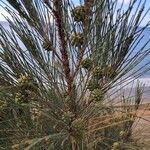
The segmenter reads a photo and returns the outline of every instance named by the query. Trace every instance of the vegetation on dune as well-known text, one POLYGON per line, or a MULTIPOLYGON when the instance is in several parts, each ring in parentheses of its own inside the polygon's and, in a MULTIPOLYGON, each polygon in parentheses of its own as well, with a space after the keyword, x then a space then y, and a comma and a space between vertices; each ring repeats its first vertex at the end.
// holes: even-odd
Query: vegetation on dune
POLYGON ((141 40, 144 29, 150 25, 148 24, 144 27, 139 28, 140 24, 148 12, 143 10, 145 4, 136 0, 131 0, 128 8, 123 10, 123 2, 120 6, 117 0, 82 0, 78 6, 74 5, 73 1, 69 0, 6 0, 2 0, 4 9, 10 14, 11 18, 6 18, 10 28, 8 31, 0 24, 0 123, 0 149, 23 149, 27 150, 31 149, 36 150, 46 149, 71 150, 116 150, 139 149, 134 143, 132 139, 132 130, 134 122, 137 117, 136 113, 142 99, 143 88, 142 84, 137 84, 134 98, 129 95, 124 95, 122 91, 127 85, 149 70, 148 63, 143 66, 137 67, 143 59, 147 57, 150 53, 150 49, 146 48, 149 41, 145 41, 142 46, 137 50, 137 45, 141 40))

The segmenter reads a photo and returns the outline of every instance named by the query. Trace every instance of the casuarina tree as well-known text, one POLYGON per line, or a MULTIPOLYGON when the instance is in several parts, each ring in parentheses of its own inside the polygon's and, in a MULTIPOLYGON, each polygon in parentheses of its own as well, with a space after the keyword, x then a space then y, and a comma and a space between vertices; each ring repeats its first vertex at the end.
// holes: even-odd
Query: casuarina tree
POLYGON ((138 83, 134 91, 134 96, 123 92, 127 85, 149 70, 148 63, 144 64, 140 62, 150 54, 150 50, 147 46, 150 41, 146 41, 142 45, 138 46, 143 37, 143 31, 150 25, 148 24, 141 28, 140 25, 145 16, 149 12, 144 9, 145 1, 131 0, 128 7, 124 7, 124 2, 120 3, 116 0, 81 0, 77 6, 74 0, 2 0, 1 6, 8 12, 10 16, 5 18, 9 25, 9 30, 0 24, 0 116, 0 149, 23 149, 27 150, 31 149, 36 150, 48 149, 69 150, 117 150, 136 149, 132 135, 132 131, 135 120, 137 117, 136 112, 141 102, 143 90, 142 84, 138 83))

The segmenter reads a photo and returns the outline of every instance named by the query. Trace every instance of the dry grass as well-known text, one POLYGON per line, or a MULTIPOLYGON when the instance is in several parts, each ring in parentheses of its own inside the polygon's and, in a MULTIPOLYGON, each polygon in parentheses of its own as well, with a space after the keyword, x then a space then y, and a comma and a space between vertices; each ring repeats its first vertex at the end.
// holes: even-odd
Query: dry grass
POLYGON ((138 118, 136 123, 135 121, 135 126, 133 127, 135 127, 133 131, 133 135, 137 141, 141 141, 139 142, 141 147, 142 147, 142 150, 149 150, 150 146, 150 104, 142 104, 144 105, 140 105, 142 106, 140 107, 138 112, 137 115, 139 119, 138 118))

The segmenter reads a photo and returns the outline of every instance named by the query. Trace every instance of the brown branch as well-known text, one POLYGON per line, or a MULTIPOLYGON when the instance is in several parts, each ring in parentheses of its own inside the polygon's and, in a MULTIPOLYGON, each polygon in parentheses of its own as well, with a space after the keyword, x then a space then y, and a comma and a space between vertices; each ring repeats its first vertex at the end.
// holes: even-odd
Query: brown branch
POLYGON ((79 59, 78 57, 77 62, 76 68, 73 74, 73 78, 76 76, 80 68, 81 63, 84 55, 84 50, 86 49, 82 47, 78 48, 80 49, 79 59))
POLYGON ((58 0, 54 0, 54 3, 53 1, 55 8, 55 9, 52 8, 48 1, 49 0, 44 0, 44 2, 51 10, 55 18, 56 22, 56 24, 58 31, 59 38, 60 42, 60 46, 61 58, 64 71, 65 77, 68 87, 68 95, 71 92, 73 79, 70 72, 69 60, 68 53, 66 49, 66 45, 65 34, 63 25, 62 16, 61 8, 60 3, 62 3, 58 0))

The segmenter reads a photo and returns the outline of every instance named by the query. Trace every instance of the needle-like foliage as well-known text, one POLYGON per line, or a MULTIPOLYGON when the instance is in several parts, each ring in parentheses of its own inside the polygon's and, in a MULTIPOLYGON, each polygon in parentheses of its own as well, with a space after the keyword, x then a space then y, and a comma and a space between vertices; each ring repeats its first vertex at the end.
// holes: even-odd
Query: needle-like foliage
POLYGON ((2 7, 11 15, 6 19, 9 24, 9 30, 0 24, 0 125, 0 149, 23 149, 27 150, 32 149, 39 150, 43 149, 74 150, 114 150, 137 149, 131 140, 132 132, 132 127, 137 116, 136 113, 141 101, 143 91, 138 83, 134 98, 126 94, 118 95, 127 85, 149 70, 149 63, 141 65, 141 61, 150 54, 150 50, 148 46, 149 40, 144 42, 142 46, 137 47, 143 37, 143 33, 148 24, 144 27, 140 27, 141 23, 148 11, 144 11, 145 2, 135 0, 131 0, 127 9, 124 9, 123 2, 120 6, 117 0, 82 0, 78 6, 74 5, 73 0, 6 0, 2 0, 2 7))

